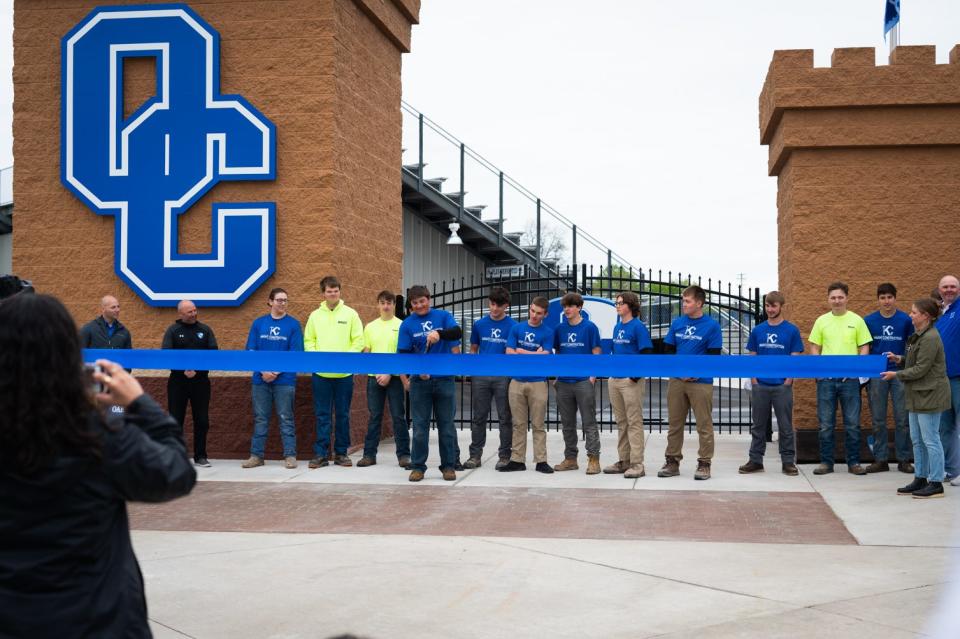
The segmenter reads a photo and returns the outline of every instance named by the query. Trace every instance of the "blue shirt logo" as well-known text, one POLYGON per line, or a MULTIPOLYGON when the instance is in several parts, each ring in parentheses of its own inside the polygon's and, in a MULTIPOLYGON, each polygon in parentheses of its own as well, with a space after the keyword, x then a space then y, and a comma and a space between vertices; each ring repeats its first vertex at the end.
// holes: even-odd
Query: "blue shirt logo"
POLYGON ((242 97, 219 94, 219 34, 184 4, 96 8, 62 39, 61 182, 97 215, 109 215, 115 218, 115 271, 148 305, 173 306, 186 297, 206 306, 238 306, 275 271, 275 206, 273 202, 213 204, 211 215, 211 251, 206 254, 183 254, 178 247, 178 219, 207 192, 223 180, 275 180, 276 126, 242 97), (152 61, 156 69, 156 93, 126 118, 123 111, 124 60, 143 57, 152 61))

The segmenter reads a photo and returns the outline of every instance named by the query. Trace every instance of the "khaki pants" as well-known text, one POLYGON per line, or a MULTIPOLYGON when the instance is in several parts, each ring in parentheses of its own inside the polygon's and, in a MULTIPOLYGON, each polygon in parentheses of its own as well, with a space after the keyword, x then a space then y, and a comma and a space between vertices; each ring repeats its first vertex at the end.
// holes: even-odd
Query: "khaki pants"
POLYGON ((643 405, 645 389, 645 380, 641 378, 635 382, 629 378, 609 378, 608 383, 610 401, 618 427, 618 447, 619 461, 631 465, 643 464, 644 458, 644 440, 643 405))
POLYGON ((699 439, 698 461, 710 462, 714 454, 714 437, 712 417, 713 385, 682 381, 676 378, 670 378, 668 385, 667 395, 669 427, 665 457, 682 460, 682 449, 686 417, 692 407, 699 439))
POLYGON ((511 380, 508 395, 513 424, 511 461, 525 463, 526 458, 528 417, 532 426, 532 435, 535 463, 547 462, 545 421, 548 397, 547 382, 524 382, 511 380))

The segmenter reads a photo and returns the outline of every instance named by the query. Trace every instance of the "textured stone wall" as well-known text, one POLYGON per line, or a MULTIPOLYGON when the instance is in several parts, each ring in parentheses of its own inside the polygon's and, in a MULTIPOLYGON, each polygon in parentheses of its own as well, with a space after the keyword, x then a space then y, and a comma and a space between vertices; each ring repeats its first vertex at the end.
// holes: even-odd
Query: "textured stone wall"
MULTIPOLYGON (((960 257, 955 236, 960 190, 960 46, 952 50, 949 64, 936 64, 933 46, 900 46, 894 51, 888 66, 875 66, 873 48, 836 49, 829 68, 814 68, 812 50, 775 51, 760 99, 761 142, 769 147, 769 170, 778 180, 779 283, 787 298, 786 317, 798 324, 805 340, 817 316, 828 311, 826 285, 840 279, 850 284, 850 309, 864 316, 876 309, 876 285, 887 280, 898 286, 901 309, 908 311, 912 300, 928 295, 943 274, 960 272, 960 257)), ((817 429, 814 382, 801 381, 796 391, 794 420, 798 429, 817 429)), ((815 456, 815 433, 805 433, 806 450, 815 456)), ((863 425, 869 426, 869 410, 864 400, 863 425)))
MULTIPOLYGON (((275 201, 277 209, 277 266, 275 274, 239 308, 200 308, 201 320, 213 327, 222 348, 242 348, 252 319, 264 313, 267 291, 281 285, 290 292, 290 313, 302 321, 320 304, 319 278, 331 273, 341 277, 345 302, 356 308, 365 322, 376 317, 375 296, 383 288, 399 290, 402 274, 401 146, 400 79, 401 53, 409 50, 411 25, 417 21, 420 0, 206 0, 187 3, 221 34, 221 93, 242 95, 277 125, 277 180, 273 182, 224 182, 212 190, 181 218, 180 243, 185 251, 209 251, 211 206, 214 202, 275 201)), ((99 298, 109 292, 120 299, 122 321, 132 330, 135 347, 158 347, 165 328, 176 319, 175 310, 148 307, 114 275, 114 218, 95 215, 60 184, 60 44, 62 36, 97 6, 111 3, 75 0, 16 0, 14 8, 14 151, 16 166, 14 188, 17 205, 13 260, 15 273, 33 280, 39 290, 60 296, 80 324, 96 316, 99 298)), ((251 414, 247 379, 215 377, 210 447, 213 455, 243 455, 248 449, 251 414)), ((128 110, 152 93, 152 68, 132 63, 124 79, 128 110)), ((298 397, 300 441, 308 441, 312 413, 306 377, 298 397)), ((367 416, 361 390, 354 400, 353 442, 361 444, 367 416)), ((112 4, 146 4, 151 0, 137 0, 112 4)))

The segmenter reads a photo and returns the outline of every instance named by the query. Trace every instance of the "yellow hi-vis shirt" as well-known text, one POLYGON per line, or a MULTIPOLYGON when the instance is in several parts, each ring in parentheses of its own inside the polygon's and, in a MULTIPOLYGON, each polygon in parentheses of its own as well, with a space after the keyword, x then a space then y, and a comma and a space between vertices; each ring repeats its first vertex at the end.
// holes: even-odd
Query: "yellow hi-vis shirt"
MULTIPOLYGON (((357 312, 340 300, 332 311, 325 302, 317 309, 311 313, 306 323, 304 333, 304 350, 308 352, 362 352, 364 345, 362 324, 357 312)), ((329 378, 349 378, 350 374, 316 372, 319 376, 329 378)))
POLYGON ((844 314, 839 316, 829 312, 817 318, 808 339, 811 343, 821 346, 821 355, 858 355, 860 346, 873 342, 871 334, 864 320, 855 313, 848 311, 844 314))
MULTIPOLYGON (((389 354, 397 352, 397 347, 399 331, 402 321, 398 317, 393 317, 386 321, 378 318, 370 322, 365 326, 363 335, 365 346, 372 353, 385 353, 389 354)), ((369 374, 371 378, 376 374, 369 374)))

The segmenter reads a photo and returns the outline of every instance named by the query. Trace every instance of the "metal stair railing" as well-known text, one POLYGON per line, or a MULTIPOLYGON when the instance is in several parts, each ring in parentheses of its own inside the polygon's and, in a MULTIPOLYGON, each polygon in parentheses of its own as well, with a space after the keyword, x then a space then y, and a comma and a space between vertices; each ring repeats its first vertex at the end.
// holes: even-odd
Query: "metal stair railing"
POLYGON ((415 179, 418 192, 427 189, 445 196, 456 209, 458 222, 468 213, 496 230, 498 246, 507 241, 521 249, 527 261, 539 271, 544 267, 558 275, 562 266, 593 262, 631 268, 629 261, 563 215, 451 133, 404 101, 400 103, 403 120, 404 152, 403 171, 415 179), (481 214, 488 208, 478 203, 468 202, 468 184, 472 201, 476 202, 478 196, 497 203, 497 217, 484 219, 481 214), (427 165, 440 170, 440 174, 424 175, 427 165), (454 190, 450 173, 460 176, 454 190), (555 243, 553 252, 545 245, 547 238, 555 243), (564 244, 563 248, 558 250, 557 244, 564 244))

